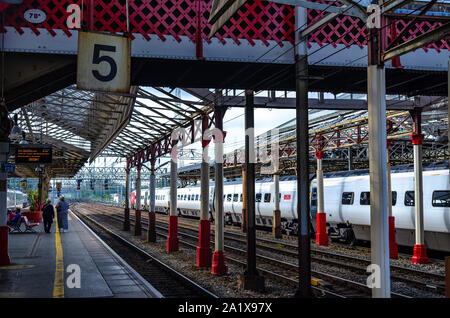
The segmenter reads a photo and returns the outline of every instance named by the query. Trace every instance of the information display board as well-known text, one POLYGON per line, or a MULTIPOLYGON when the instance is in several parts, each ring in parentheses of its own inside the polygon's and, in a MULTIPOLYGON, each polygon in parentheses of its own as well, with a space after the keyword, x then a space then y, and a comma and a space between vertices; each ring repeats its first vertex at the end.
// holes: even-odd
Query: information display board
POLYGON ((15 164, 52 164, 52 145, 38 145, 28 144, 26 145, 17 145, 15 156, 15 164))

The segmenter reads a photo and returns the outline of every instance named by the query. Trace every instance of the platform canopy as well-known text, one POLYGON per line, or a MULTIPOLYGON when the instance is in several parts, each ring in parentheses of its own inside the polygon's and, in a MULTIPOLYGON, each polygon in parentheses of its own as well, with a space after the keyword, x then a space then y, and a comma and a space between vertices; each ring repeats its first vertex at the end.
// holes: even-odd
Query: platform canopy
MULTIPOLYGON (((72 177, 90 159, 91 161, 97 157, 101 151, 111 140, 111 134, 127 124, 131 116, 134 103, 134 97, 79 90, 73 85, 37 100, 11 113, 11 117, 18 115, 18 125, 25 134, 25 139, 28 144, 43 144, 52 145, 53 151, 53 163, 45 167, 46 173, 51 177, 72 177)), ((37 177, 36 165, 16 165, 16 176, 25 177, 37 177)), ((12 141, 9 161, 14 162, 15 146, 23 140, 23 135, 12 141)), ((130 91, 134 92, 137 88, 133 87, 130 91)))

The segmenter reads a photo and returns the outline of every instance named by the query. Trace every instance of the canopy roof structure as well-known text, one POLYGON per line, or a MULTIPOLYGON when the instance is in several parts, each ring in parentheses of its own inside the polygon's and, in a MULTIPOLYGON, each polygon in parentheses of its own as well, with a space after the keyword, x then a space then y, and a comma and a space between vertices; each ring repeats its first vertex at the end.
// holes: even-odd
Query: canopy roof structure
MULTIPOLYGON (((89 160, 94 160, 111 140, 115 132, 128 123, 133 109, 134 98, 126 96, 78 90, 75 86, 70 86, 38 100, 12 113, 18 115, 18 124, 24 133, 25 139, 28 144, 43 144, 52 145, 53 151, 53 163, 45 168, 46 173, 51 177, 72 177, 89 160)), ((23 177, 37 177, 36 165, 16 165, 16 175, 23 177)), ((15 146, 22 138, 12 141, 11 148, 9 161, 14 162, 15 146)))
MULTIPOLYGON (((87 162, 91 162, 99 156, 130 158, 156 144, 170 139, 172 132, 179 127, 195 127, 195 121, 206 115, 211 126, 214 105, 225 107, 242 107, 246 104, 243 92, 234 90, 217 90, 186 88, 178 89, 158 87, 132 87, 129 94, 92 92, 79 90, 73 85, 36 101, 15 111, 18 116, 18 124, 25 133, 26 141, 31 144, 49 144, 53 146, 53 164, 45 168, 50 178, 72 178, 87 162)), ((347 94, 340 94, 336 99, 310 98, 310 116, 314 117, 311 129, 336 125, 336 123, 356 114, 364 114, 367 107, 365 99, 353 98, 347 94)), ((428 112, 424 115, 424 129, 436 136, 446 131, 445 113, 440 109, 446 106, 446 97, 424 97, 420 98, 387 99, 388 109, 406 112, 418 107, 428 112)), ((255 99, 256 107, 282 109, 295 108, 295 100, 289 92, 270 92, 256 92, 255 99)), ((17 165, 15 175, 22 177, 37 177, 36 166, 30 165, 17 165)), ((10 152, 14 154, 14 143, 10 152)), ((8 161, 14 162, 14 155, 8 161)), ((295 133, 291 126, 289 132, 295 133)))

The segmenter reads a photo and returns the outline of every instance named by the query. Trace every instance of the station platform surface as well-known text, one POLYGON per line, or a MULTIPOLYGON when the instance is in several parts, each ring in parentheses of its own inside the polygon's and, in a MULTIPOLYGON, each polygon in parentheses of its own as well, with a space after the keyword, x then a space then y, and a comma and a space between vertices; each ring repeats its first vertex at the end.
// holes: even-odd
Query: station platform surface
POLYGON ((56 221, 52 225, 51 233, 45 233, 41 223, 35 233, 9 233, 9 255, 11 259, 11 265, 5 266, 0 266, 0 297, 47 298, 109 297, 128 298, 158 298, 163 296, 145 280, 73 214, 69 212, 69 230, 65 233, 56 233, 56 221), (76 278, 77 272, 81 273, 78 287, 76 278))

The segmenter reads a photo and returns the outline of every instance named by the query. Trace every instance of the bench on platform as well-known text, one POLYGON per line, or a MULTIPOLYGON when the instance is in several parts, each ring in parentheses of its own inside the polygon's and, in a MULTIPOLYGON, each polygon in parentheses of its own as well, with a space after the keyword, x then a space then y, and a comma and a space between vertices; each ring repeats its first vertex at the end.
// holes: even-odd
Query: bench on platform
POLYGON ((21 226, 22 222, 22 218, 20 217, 19 217, 12 223, 8 224, 8 227, 9 233, 22 233, 21 226))
POLYGON ((28 218, 26 216, 22 217, 24 218, 25 224, 25 231, 23 232, 27 232, 36 233, 36 230, 35 232, 34 227, 35 227, 39 225, 39 223, 33 223, 29 222, 28 218))

